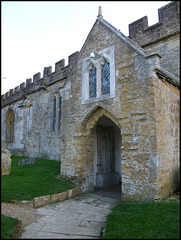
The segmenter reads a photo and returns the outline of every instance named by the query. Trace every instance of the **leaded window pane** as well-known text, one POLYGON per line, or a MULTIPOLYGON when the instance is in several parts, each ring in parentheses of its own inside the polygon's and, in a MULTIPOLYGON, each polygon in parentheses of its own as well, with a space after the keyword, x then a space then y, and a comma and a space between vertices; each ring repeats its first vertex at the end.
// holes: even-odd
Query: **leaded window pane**
POLYGON ((102 89, 102 94, 106 94, 110 93, 110 64, 106 61, 102 69, 102 77, 101 75, 102 79, 101 78, 102 82, 102 84, 101 91, 102 89))
POLYGON ((89 96, 90 98, 95 97, 96 97, 97 85, 97 69, 93 66, 89 73, 89 96))

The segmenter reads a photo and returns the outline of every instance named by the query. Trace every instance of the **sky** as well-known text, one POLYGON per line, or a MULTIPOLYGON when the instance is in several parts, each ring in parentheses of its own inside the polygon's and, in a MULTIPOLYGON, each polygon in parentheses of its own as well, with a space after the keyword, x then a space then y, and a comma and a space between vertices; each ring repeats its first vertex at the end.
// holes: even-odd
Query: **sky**
POLYGON ((4 94, 24 82, 29 78, 33 79, 33 75, 40 72, 42 78, 44 67, 52 66, 52 72, 55 72, 55 63, 64 58, 66 66, 68 63, 68 56, 77 51, 80 51, 91 29, 97 18, 99 6, 102 6, 102 12, 103 18, 127 36, 129 35, 129 24, 145 16, 148 16, 148 27, 158 22, 158 9, 172 1, 1 1, 1 94, 4 94))

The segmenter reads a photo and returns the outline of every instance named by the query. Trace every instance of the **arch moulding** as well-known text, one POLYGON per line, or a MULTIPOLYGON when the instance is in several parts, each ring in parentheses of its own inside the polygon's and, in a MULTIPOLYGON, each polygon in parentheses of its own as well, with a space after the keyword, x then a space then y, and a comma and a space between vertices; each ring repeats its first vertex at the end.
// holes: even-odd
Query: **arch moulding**
POLYGON ((118 127, 121 131, 121 125, 120 125, 118 116, 108 107, 105 105, 101 103, 99 103, 95 105, 85 113, 80 122, 86 129, 88 134, 89 134, 96 125, 99 119, 103 116, 105 116, 112 120, 118 127))

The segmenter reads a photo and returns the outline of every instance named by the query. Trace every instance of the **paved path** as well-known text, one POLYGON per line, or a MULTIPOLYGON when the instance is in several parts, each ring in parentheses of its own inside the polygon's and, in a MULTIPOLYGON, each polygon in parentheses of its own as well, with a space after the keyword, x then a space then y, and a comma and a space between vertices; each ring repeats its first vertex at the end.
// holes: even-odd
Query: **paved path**
POLYGON ((39 239, 37 238, 46 239, 99 239, 101 236, 101 230, 105 227, 107 215, 111 212, 114 207, 119 200, 114 198, 98 195, 94 193, 87 193, 69 199, 61 202, 51 204, 41 207, 37 209, 37 213, 42 214, 42 218, 40 218, 37 222, 30 225, 25 228, 25 232, 22 234, 21 238, 26 239, 26 238, 33 239, 39 239))

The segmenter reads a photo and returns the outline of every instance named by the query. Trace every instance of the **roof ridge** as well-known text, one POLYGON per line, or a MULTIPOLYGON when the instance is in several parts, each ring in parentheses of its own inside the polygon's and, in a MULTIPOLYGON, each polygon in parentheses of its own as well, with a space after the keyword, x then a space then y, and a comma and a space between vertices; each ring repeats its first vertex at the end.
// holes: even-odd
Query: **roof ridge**
POLYGON ((131 39, 123 34, 123 33, 108 22, 104 19, 101 16, 101 19, 98 15, 97 19, 106 26, 113 31, 116 35, 122 39, 131 47, 145 57, 149 56, 150 54, 144 49, 139 45, 131 39))

